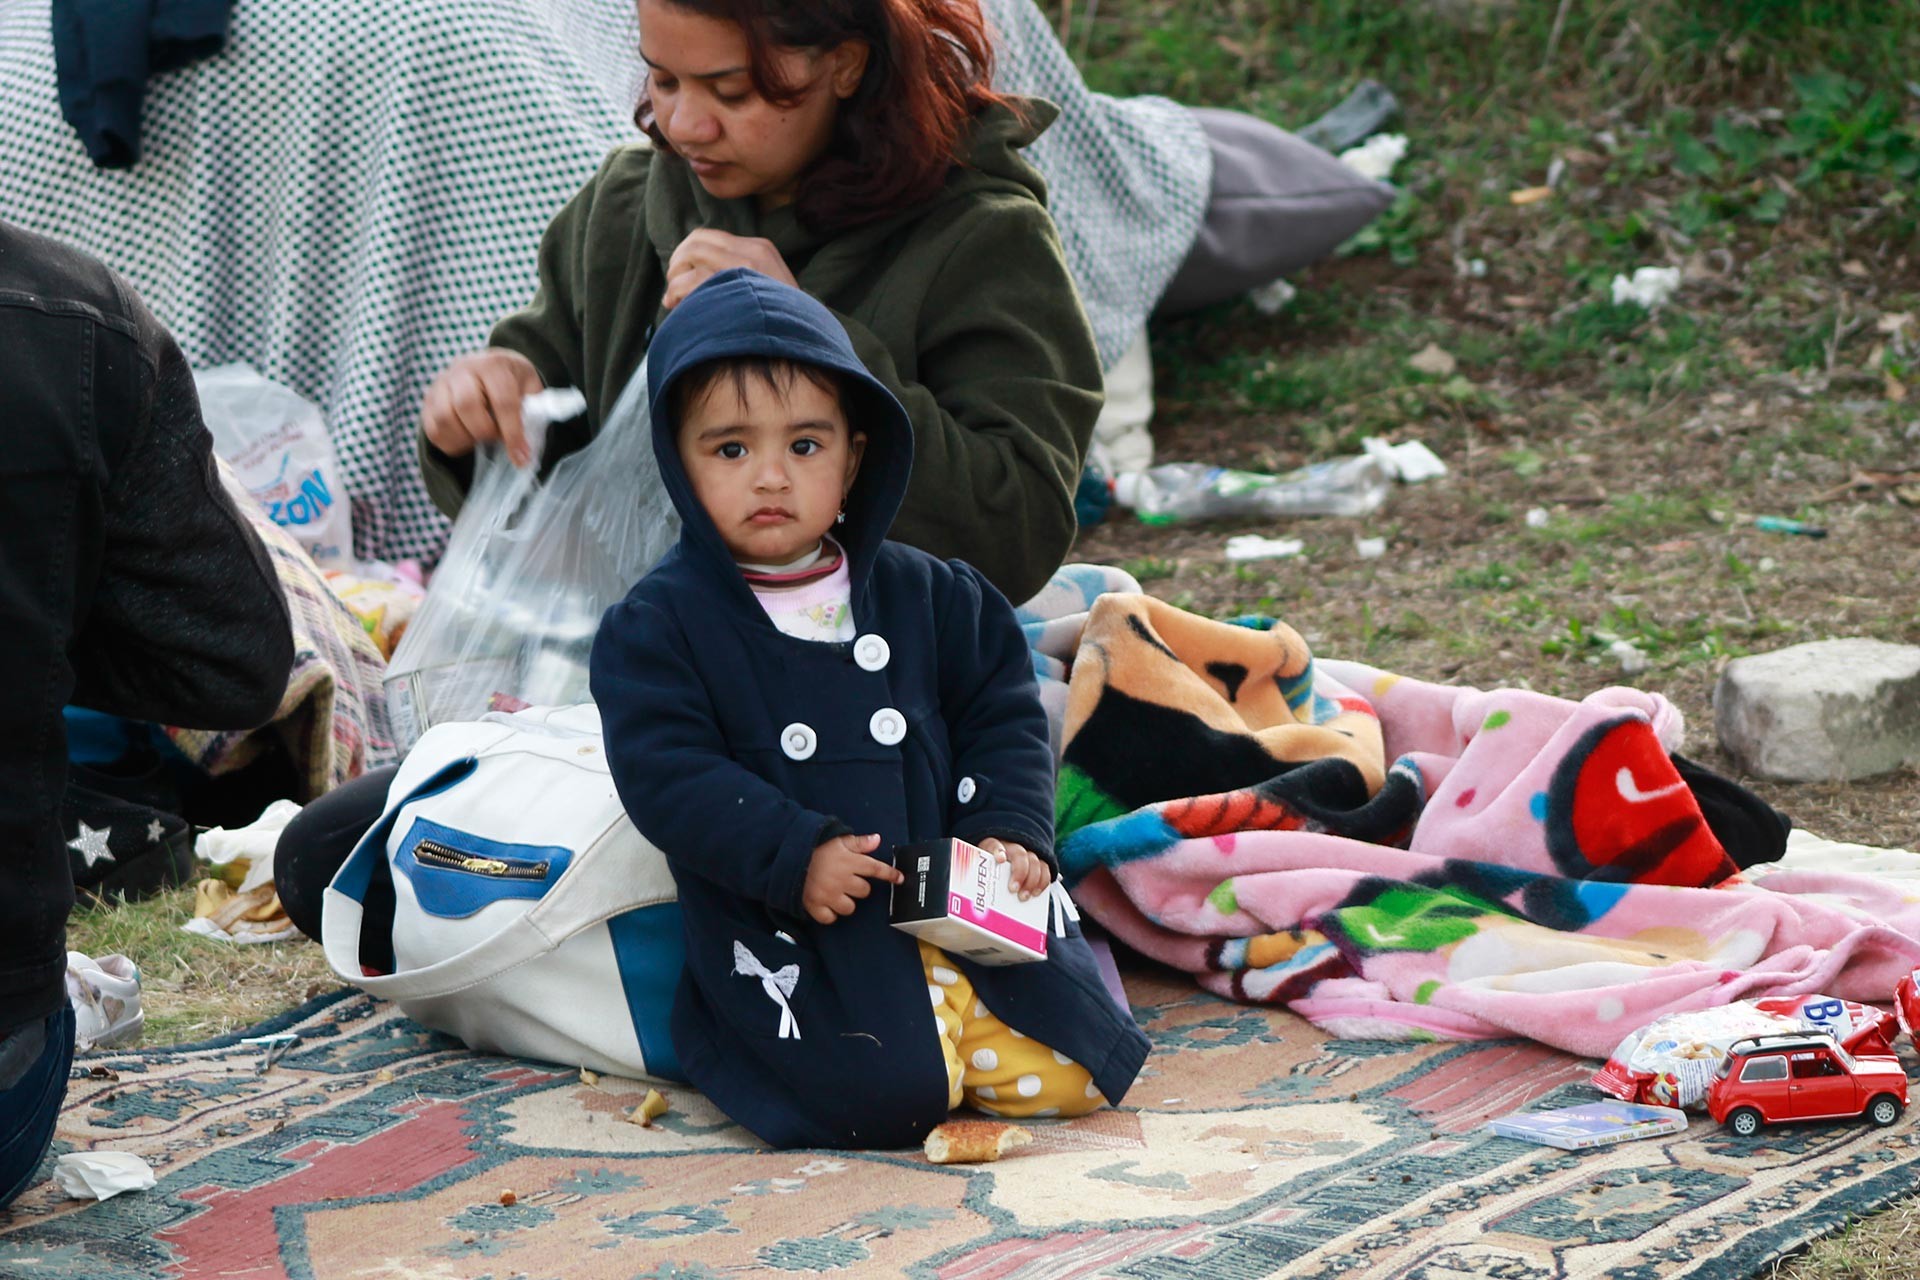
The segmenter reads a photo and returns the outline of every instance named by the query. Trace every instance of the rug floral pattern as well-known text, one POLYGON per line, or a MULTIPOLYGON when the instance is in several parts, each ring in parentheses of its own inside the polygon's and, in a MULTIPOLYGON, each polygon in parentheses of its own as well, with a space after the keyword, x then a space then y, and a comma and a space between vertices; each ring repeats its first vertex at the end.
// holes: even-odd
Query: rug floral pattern
POLYGON ((284 1019, 303 1039, 262 1074, 260 1049, 232 1042, 82 1061, 55 1148, 133 1150, 156 1165, 158 1187, 93 1205, 63 1200, 44 1184, 0 1217, 0 1277, 90 1280, 211 1276, 298 1280, 380 1276, 403 1280, 693 1280, 804 1273, 961 1279, 1393 1276, 1411 1279, 1738 1276, 1914 1186, 1920 1146, 1914 1115, 1887 1131, 1849 1125, 1785 1127, 1744 1143, 1698 1117, 1688 1133, 1575 1155, 1486 1135, 1480 1122, 1527 1104, 1588 1101, 1590 1062, 1514 1041, 1461 1044, 1331 1040, 1288 1012, 1230 1004, 1159 973, 1129 975, 1128 992, 1155 1050, 1125 1109, 1033 1126, 1035 1143, 996 1165, 933 1167, 914 1153, 768 1152, 688 1090, 672 1089, 673 1111, 648 1130, 624 1120, 645 1087, 545 1065, 473 1054, 355 992, 325 996, 284 1019))

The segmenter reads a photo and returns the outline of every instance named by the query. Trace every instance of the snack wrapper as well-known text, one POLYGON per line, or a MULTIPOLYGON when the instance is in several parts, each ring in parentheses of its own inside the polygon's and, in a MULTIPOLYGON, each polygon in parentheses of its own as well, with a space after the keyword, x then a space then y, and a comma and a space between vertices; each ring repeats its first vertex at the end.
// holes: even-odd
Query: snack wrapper
POLYGON ((1894 1017, 1864 1004, 1817 995, 1737 1002, 1716 1008, 1669 1015, 1626 1037, 1591 1081, 1604 1092, 1626 1101, 1687 1109, 1701 1107, 1720 1066, 1734 1042, 1753 1035, 1821 1029, 1829 1031, 1848 1052, 1872 1057, 1893 1053, 1894 1017))

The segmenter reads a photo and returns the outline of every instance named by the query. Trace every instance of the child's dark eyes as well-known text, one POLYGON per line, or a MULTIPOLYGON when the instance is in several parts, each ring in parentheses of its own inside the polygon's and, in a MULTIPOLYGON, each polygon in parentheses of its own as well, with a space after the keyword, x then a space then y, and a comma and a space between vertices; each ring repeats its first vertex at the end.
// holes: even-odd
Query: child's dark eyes
POLYGON ((738 442, 728 442, 720 445, 717 450, 718 456, 730 460, 737 460, 746 456, 746 449, 744 445, 738 442))
POLYGON ((800 456, 810 456, 820 451, 823 446, 820 441, 803 438, 793 442, 791 447, 793 452, 800 456))

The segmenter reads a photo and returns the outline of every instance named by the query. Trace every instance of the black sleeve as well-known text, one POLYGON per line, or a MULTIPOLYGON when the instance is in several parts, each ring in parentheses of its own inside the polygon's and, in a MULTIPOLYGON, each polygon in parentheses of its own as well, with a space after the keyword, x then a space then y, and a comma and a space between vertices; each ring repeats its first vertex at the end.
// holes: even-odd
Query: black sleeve
POLYGON ((131 718, 196 728, 245 729, 271 720, 285 692, 294 654, 288 607, 266 551, 221 484, 188 364, 173 339, 123 284, 121 302, 134 322, 135 338, 110 337, 96 380, 98 415, 130 424, 117 456, 108 456, 101 572, 88 611, 78 622, 71 651, 78 704, 131 718))

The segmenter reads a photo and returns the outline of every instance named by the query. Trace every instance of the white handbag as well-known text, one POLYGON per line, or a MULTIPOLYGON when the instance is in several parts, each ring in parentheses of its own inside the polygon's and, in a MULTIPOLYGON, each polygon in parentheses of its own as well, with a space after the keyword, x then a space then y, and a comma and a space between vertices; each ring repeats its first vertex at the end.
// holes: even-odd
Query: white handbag
POLYGON ((677 893, 664 856, 635 830, 618 798, 606 763, 597 708, 589 705, 536 709, 431 727, 413 746, 392 783, 384 816, 362 839, 325 892, 322 935, 328 962, 341 978, 398 1005, 409 1017, 482 1050, 545 1060, 627 1077, 683 1078, 668 1035, 668 1016, 684 956, 677 893), (393 973, 368 973, 360 957, 363 902, 376 864, 390 868, 395 900, 393 973))

